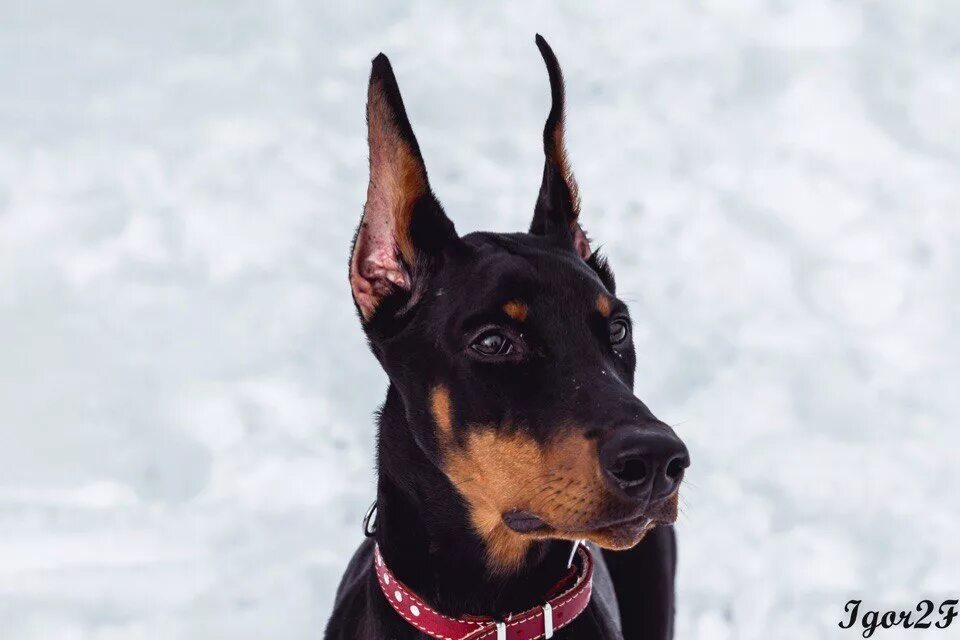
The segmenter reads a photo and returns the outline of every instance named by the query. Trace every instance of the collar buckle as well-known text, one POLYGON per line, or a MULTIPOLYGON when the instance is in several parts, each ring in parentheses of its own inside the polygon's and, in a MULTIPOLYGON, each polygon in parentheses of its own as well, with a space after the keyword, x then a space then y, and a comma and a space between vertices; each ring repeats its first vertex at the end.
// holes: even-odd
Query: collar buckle
POLYGON ((368 509, 363 520, 363 530, 365 537, 371 537, 375 535, 377 528, 377 503, 375 500, 368 509))

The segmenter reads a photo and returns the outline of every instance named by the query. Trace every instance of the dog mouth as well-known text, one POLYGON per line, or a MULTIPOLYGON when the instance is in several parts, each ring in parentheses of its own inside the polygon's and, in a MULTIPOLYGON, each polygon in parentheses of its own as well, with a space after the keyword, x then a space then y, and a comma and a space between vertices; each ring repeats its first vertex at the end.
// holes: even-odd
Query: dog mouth
POLYGON ((528 511, 520 510, 515 510, 504 513, 502 518, 507 527, 516 533, 527 534, 538 534, 545 537, 551 534, 561 534, 565 537, 580 535, 586 537, 592 534, 623 534, 638 533, 652 524, 654 520, 643 512, 632 514, 626 517, 613 519, 606 519, 581 526, 559 528, 551 525, 540 517, 528 511))
POLYGON ((636 543, 651 529, 658 525, 668 525, 677 521, 679 489, 666 498, 644 504, 610 506, 605 512, 579 522, 555 522, 547 515, 540 515, 528 509, 515 509, 504 512, 501 517, 505 526, 516 533, 535 538, 590 539, 604 546, 608 543, 612 548, 624 548, 636 543))

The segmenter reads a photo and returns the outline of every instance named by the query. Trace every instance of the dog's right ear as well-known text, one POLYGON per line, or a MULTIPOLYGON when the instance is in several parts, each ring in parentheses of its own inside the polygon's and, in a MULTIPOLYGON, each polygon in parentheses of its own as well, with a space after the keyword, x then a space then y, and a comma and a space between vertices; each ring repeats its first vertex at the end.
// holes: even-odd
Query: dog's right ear
POLYGON ((406 292, 416 298, 416 281, 447 241, 456 237, 455 229, 431 191, 424 162, 407 116, 393 71, 387 57, 381 53, 373 61, 368 93, 367 112, 370 176, 363 216, 354 240, 350 265, 350 282, 354 300, 364 322, 369 321, 383 299, 393 293, 406 292))
POLYGON ((581 258, 588 261, 592 252, 586 235, 579 222, 580 204, 577 185, 567 155, 564 140, 565 118, 565 93, 563 75, 558 61, 551 47, 541 35, 537 34, 535 40, 546 65, 550 82, 552 103, 543 134, 545 161, 542 182, 529 232, 536 235, 551 235, 571 244, 581 258))

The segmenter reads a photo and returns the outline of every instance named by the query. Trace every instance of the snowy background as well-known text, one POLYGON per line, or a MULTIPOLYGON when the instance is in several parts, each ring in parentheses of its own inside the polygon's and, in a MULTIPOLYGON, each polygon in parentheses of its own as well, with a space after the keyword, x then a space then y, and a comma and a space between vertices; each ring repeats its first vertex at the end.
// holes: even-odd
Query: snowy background
POLYGON ((874 607, 912 608, 922 596, 957 597, 960 586, 960 435, 955 421, 960 403, 960 2, 673 2, 644 5, 401 3, 333 10, 318 2, 60 2, 0 0, 0 636, 5 640, 307 639, 320 637, 344 563, 361 538, 360 520, 373 495, 372 415, 386 383, 362 338, 346 285, 347 250, 367 189, 364 107, 369 61, 381 49, 391 56, 437 192, 460 231, 525 229, 541 172, 540 130, 548 107, 547 78, 532 37, 540 30, 555 47, 569 80, 569 147, 582 190, 586 227, 606 248, 637 321, 638 394, 687 440, 694 460, 681 521, 678 638, 855 638, 859 632, 838 630, 844 602, 856 596, 874 607))

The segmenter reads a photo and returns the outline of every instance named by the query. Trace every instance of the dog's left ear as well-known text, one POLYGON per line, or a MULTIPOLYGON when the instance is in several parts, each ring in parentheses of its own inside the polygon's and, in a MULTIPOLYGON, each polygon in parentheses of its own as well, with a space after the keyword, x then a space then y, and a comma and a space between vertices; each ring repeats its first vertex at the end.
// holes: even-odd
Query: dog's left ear
POLYGON ((539 235, 553 235, 570 242, 584 261, 590 257, 591 251, 588 240, 578 221, 580 206, 578 188, 566 152, 564 138, 565 99, 563 78, 559 63, 551 48, 543 37, 537 33, 536 43, 546 63, 551 87, 552 103, 543 133, 545 160, 542 183, 529 233, 539 235))
POLYGON ((431 191, 424 162, 405 110, 394 73, 387 57, 381 53, 373 60, 368 92, 367 112, 370 176, 363 217, 354 240, 350 265, 350 283, 354 299, 364 322, 369 321, 383 299, 395 293, 409 293, 408 305, 418 300, 418 286, 446 243, 457 237, 454 226, 431 191))

